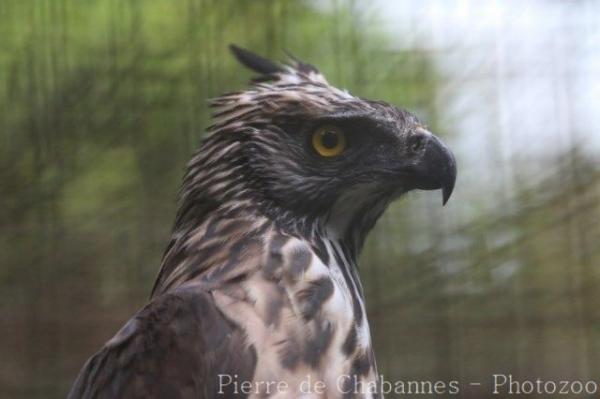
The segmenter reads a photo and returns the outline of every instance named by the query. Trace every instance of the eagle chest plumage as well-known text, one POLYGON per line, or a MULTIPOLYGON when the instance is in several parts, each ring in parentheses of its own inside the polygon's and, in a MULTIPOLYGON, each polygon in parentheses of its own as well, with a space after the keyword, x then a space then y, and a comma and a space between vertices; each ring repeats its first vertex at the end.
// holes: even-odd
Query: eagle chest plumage
MULTIPOLYGON (((234 279, 234 284, 211 291, 215 304, 225 317, 241 327, 247 337, 246 343, 256 352, 256 362, 253 380, 258 388, 263 391, 268 388, 263 382, 287 381, 288 389, 282 397, 312 389, 307 384, 321 381, 329 387, 343 386, 346 376, 355 375, 359 380, 374 381, 376 377, 376 369, 371 349, 368 325, 364 313, 364 305, 354 281, 348 276, 344 277, 334 249, 328 248, 324 259, 316 254, 308 242, 270 230, 266 235, 260 264, 257 269, 234 279)), ((261 391, 257 396, 266 395, 261 391)), ((336 397, 330 393, 328 397, 336 397)))
POLYGON ((210 133, 189 163, 181 192, 180 205, 171 237, 149 302, 83 367, 70 392, 69 398, 168 398, 327 397, 380 397, 378 378, 356 260, 366 236, 389 202, 412 189, 442 189, 444 203, 452 191, 456 175, 455 159, 443 143, 424 128, 414 116, 383 102, 364 100, 331 86, 313 66, 295 60, 289 65, 280 65, 233 46, 234 55, 244 64, 260 74, 249 90, 223 95, 212 102, 215 111, 210 133))
MULTIPOLYGON (((321 235, 317 230, 312 234, 313 242, 284 233, 268 219, 243 212, 238 217, 211 218, 199 227, 181 235, 166 257, 177 259, 175 255, 183 248, 189 248, 194 252, 186 255, 186 259, 196 256, 203 258, 202 268, 189 267, 181 262, 159 286, 158 290, 167 290, 172 285, 209 294, 216 312, 242 332, 244 337, 237 345, 252 361, 252 377, 248 379, 252 384, 252 397, 287 397, 302 393, 312 393, 318 396, 313 385, 320 382, 342 393, 351 389, 344 384, 360 382, 373 384, 377 375, 360 283, 356 273, 341 244, 321 235), (285 380, 286 388, 279 391, 271 384, 285 380)), ((223 392, 234 394, 235 385, 228 378, 237 374, 226 373, 221 378, 223 392)), ((328 397, 336 397, 331 389, 328 397)))

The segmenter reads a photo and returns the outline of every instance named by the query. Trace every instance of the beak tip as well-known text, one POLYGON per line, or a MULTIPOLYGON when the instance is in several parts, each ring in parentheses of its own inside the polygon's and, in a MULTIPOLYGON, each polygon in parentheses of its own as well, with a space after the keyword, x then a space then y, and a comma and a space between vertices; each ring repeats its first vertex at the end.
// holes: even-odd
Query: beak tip
POLYGON ((452 191, 452 189, 447 189, 445 186, 442 191, 442 206, 445 206, 447 203, 451 195, 452 191))
POLYGON ((456 163, 453 157, 451 157, 450 172, 445 182, 442 187, 442 205, 445 206, 451 196, 454 189, 456 178, 456 163))
POLYGON ((450 198, 450 193, 448 191, 444 190, 442 193, 442 206, 446 206, 447 203, 450 198))

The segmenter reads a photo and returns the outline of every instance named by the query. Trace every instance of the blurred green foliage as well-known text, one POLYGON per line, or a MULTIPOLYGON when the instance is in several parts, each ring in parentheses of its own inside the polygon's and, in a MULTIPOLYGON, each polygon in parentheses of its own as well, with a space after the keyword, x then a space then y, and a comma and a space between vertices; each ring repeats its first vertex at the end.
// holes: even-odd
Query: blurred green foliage
MULTIPOLYGON (((228 55, 227 44, 233 42, 277 59, 284 59, 283 48, 318 66, 333 83, 364 97, 383 99, 416 111, 433 130, 452 137, 452 126, 439 126, 441 110, 435 100, 440 78, 428 53, 397 49, 386 32, 379 30, 376 14, 354 2, 161 0, 137 1, 7 0, 0 2, 0 308, 0 397, 63 397, 81 365, 147 299, 174 217, 177 190, 186 163, 210 122, 205 100, 244 86, 250 75, 228 55)), ((381 370, 388 379, 482 379, 495 369, 585 377, 599 366, 597 286, 600 232, 597 223, 600 174, 597 165, 569 149, 563 159, 551 161, 555 169, 547 179, 537 183, 519 182, 517 196, 502 203, 495 214, 474 214, 467 225, 452 223, 451 210, 444 212, 425 196, 412 197, 391 209, 368 241, 362 262, 373 333, 381 370)))

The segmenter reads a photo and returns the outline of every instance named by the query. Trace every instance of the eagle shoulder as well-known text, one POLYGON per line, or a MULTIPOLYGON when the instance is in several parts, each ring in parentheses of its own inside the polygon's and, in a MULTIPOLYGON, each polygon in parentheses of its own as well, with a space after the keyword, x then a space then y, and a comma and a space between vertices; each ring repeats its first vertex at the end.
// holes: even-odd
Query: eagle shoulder
MULTIPOLYGON (((183 286, 155 299, 136 314, 123 327, 102 349, 87 361, 76 380, 68 396, 69 399, 82 398, 216 398, 219 387, 218 374, 237 374, 241 378, 252 379, 256 362, 256 349, 246 343, 245 333, 233 322, 222 314, 215 304, 212 294, 197 287, 183 286)), ((235 392, 223 392, 224 397, 236 397, 235 392)))

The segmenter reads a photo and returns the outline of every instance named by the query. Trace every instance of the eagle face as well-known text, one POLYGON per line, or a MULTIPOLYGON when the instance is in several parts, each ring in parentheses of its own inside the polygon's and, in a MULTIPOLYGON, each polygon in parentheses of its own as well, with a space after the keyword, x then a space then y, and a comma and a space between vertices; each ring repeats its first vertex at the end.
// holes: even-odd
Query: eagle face
MULTIPOLYGON (((430 133, 414 115, 384 102, 361 99, 330 85, 314 66, 295 60, 289 65, 279 65, 235 46, 230 47, 240 62, 260 74, 249 90, 225 95, 213 101, 215 123, 212 127, 213 133, 226 135, 236 131, 242 154, 235 162, 244 164, 244 188, 255 194, 266 212, 277 218, 291 218, 295 221, 320 219, 336 234, 342 236, 350 234, 348 227, 368 230, 390 201, 413 189, 442 189, 444 204, 448 199, 453 189, 456 176, 456 164, 453 155, 439 139, 430 133)), ((365 237, 365 231, 353 234, 365 237)))

